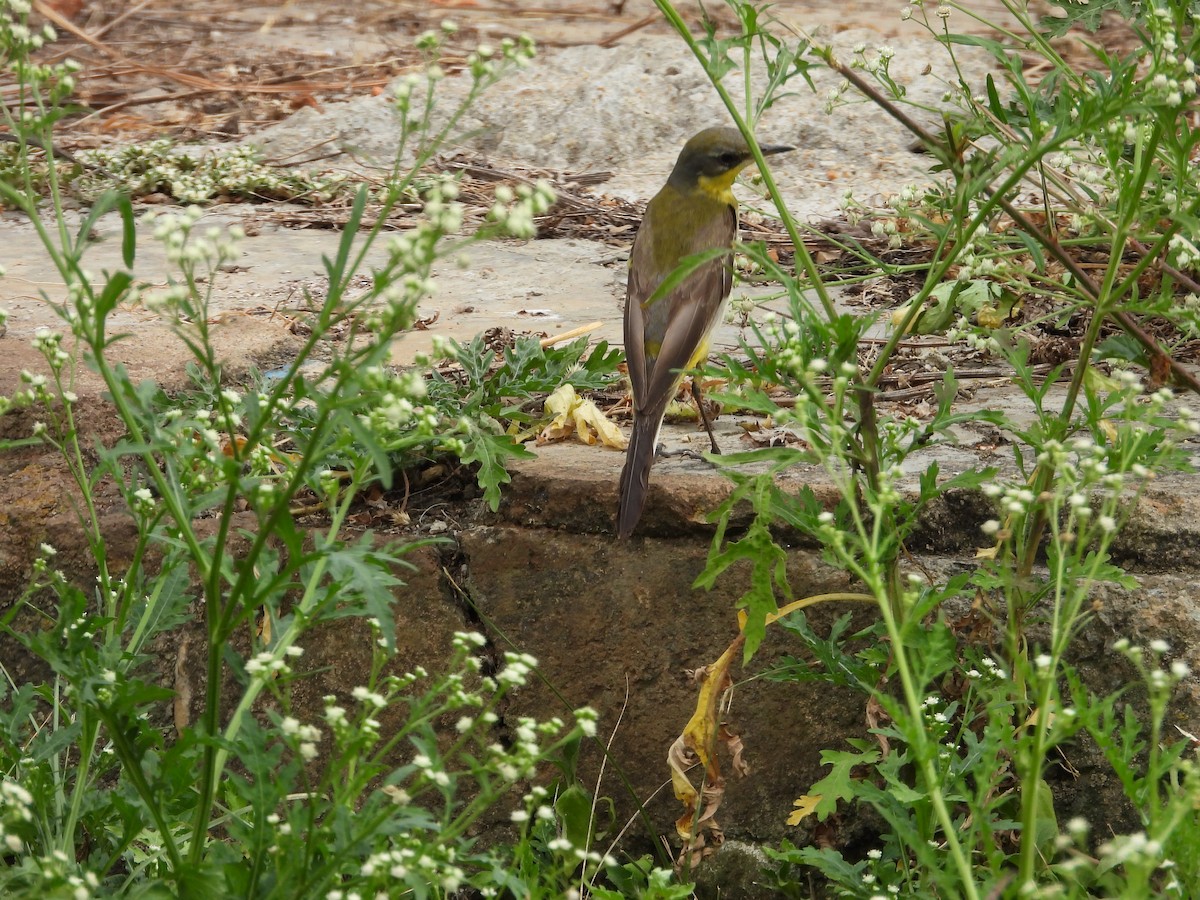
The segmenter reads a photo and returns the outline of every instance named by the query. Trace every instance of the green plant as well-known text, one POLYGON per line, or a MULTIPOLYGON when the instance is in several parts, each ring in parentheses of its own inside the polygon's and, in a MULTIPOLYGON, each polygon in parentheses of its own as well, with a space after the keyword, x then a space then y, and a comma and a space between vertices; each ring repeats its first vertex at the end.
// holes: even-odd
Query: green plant
MULTIPOLYGON (((742 251, 787 292, 789 310, 754 323, 739 355, 723 360, 733 388, 729 400, 795 431, 803 448, 778 448, 714 458, 734 482, 732 497, 716 512, 717 532, 700 587, 709 586, 739 561, 750 565, 745 654, 752 655, 776 606, 792 599, 777 526, 805 532, 876 601, 881 621, 869 635, 883 645, 849 653, 797 622, 795 632, 829 666, 829 679, 861 688, 881 715, 875 740, 824 754, 833 771, 797 802, 798 816, 828 817, 841 802, 870 804, 890 826, 879 848, 861 860, 845 860, 836 848, 782 848, 782 865, 814 865, 846 896, 1047 896, 1087 896, 1088 884, 1125 897, 1185 889, 1198 877, 1186 850, 1172 868, 1149 868, 1147 851, 1195 843, 1194 792, 1179 742, 1164 745, 1160 729, 1166 698, 1187 667, 1143 672, 1151 690, 1148 743, 1137 742, 1138 717, 1124 719, 1124 742, 1101 739, 1114 698, 1089 698, 1070 664, 1072 642, 1089 620, 1091 593, 1105 581, 1136 590, 1136 581, 1114 564, 1109 551, 1146 480, 1174 467, 1191 470, 1178 445, 1199 426, 1157 377, 1196 390, 1196 381, 1144 324, 1149 317, 1165 317, 1184 339, 1195 330, 1193 263, 1200 197, 1187 175, 1197 148, 1185 101, 1196 93, 1197 36, 1186 3, 1157 3, 1138 14, 1140 47, 1122 58, 1097 48, 1094 65, 1078 72, 1062 58, 1023 4, 1004 4, 1016 24, 989 38, 951 33, 950 17, 979 14, 952 2, 931 15, 918 1, 903 16, 919 20, 946 49, 958 78, 947 84, 942 132, 928 132, 906 111, 907 94, 889 72, 894 50, 857 48, 849 65, 815 43, 803 65, 822 64, 845 80, 828 102, 831 114, 855 93, 878 105, 926 145, 943 180, 929 189, 904 191, 874 223, 875 235, 893 246, 921 248, 925 262, 898 266, 863 245, 843 245, 876 278, 919 272, 924 283, 895 316, 892 335, 864 359, 861 341, 874 318, 837 313, 767 170, 762 177, 796 249, 797 278, 756 245, 742 251), (1020 422, 996 411, 960 411, 954 369, 948 366, 923 417, 892 413, 877 400, 882 378, 914 331, 938 331, 953 323, 949 336, 1003 364, 1028 404, 1020 422), (1061 836, 1047 775, 1048 755, 1086 733, 1103 745, 1147 831, 1110 842, 1101 861, 1083 857, 1079 822, 1061 836), (980 552, 969 573, 942 580, 906 564, 905 543, 932 504, 958 490, 991 497, 998 513, 980 524, 980 552), (927 454, 967 421, 988 421, 1012 443, 1010 464, 945 477, 927 454), (1039 376, 1029 358, 1040 325, 1079 323, 1074 365, 1039 376), (835 509, 825 509, 811 490, 784 492, 776 476, 797 464, 819 465, 840 496, 835 509), (990 52, 1000 74, 972 87, 953 56, 964 44, 990 52), (973 634, 956 631, 946 607, 954 602, 978 606, 973 634), (1031 84, 1014 46, 1038 51, 1051 73, 1031 84), (745 502, 754 513, 747 532, 730 531, 732 510, 745 502), (773 397, 786 387, 795 401, 782 409, 773 397), (1040 198, 1032 210, 1021 198, 1032 188, 1040 198)), ((655 0, 711 76, 731 116, 747 136, 769 97, 734 99, 721 84, 736 48, 777 47, 765 9, 743 0, 727 0, 742 29, 732 38, 692 37, 669 0, 655 0)), ((790 70, 806 47, 803 41, 768 69, 767 92, 781 87, 773 72, 790 70)), ((798 892, 793 873, 783 870, 781 887, 798 892)))
POLYGON ((580 338, 562 347, 543 347, 539 338, 525 335, 503 350, 499 363, 481 335, 458 346, 443 345, 442 354, 458 366, 446 372, 435 370, 428 383, 429 400, 447 410, 455 409, 462 443, 457 453, 463 462, 479 464, 478 479, 493 510, 500 502, 500 486, 509 481, 506 465, 509 458, 533 455, 509 433, 538 421, 533 411, 540 407, 542 395, 564 384, 581 391, 597 389, 612 381, 623 354, 602 342, 590 350, 588 338, 580 338))
MULTIPOLYGON (((534 219, 553 199, 543 184, 497 201, 485 227, 464 236, 455 180, 421 172, 479 92, 533 53, 531 42, 508 40, 467 60, 471 89, 434 125, 442 32, 420 37, 427 68, 396 93, 407 163, 396 162, 376 227, 363 225, 368 191, 356 192, 346 231, 325 263, 327 288, 312 300, 311 331, 280 377, 235 386, 226 379, 212 346, 209 307, 222 266, 236 255, 239 230, 204 227, 199 207, 142 218, 164 249, 174 272, 165 288, 140 291, 135 276, 140 229, 128 197, 105 193, 77 223, 64 211, 57 168, 36 177, 29 150, 46 147, 71 87, 72 66, 42 67, 29 61, 42 39, 27 29, 28 2, 0 1, 0 52, 18 77, 20 102, 2 113, 17 143, 16 178, 0 181, 0 199, 27 214, 69 291, 58 311, 74 342, 47 328, 34 338, 47 371, 23 373, 23 386, 0 402, 0 413, 23 407, 35 421, 31 438, 59 452, 96 571, 95 585, 85 589, 56 569, 56 548, 43 543, 27 589, 0 613, 0 634, 38 664, 45 677, 22 683, 6 666, 0 710, 0 888, 6 896, 352 897, 404 891, 414 896, 449 896, 470 885, 489 895, 558 896, 579 879, 574 867, 505 874, 535 838, 523 828, 511 845, 478 846, 472 832, 506 814, 509 795, 567 757, 594 731, 595 714, 580 709, 574 720, 501 722, 498 706, 527 679, 536 662, 515 651, 484 665, 479 634, 456 634, 444 672, 402 671, 396 657, 395 606, 411 543, 349 533, 346 521, 363 488, 426 456, 481 462, 480 478, 494 507, 505 459, 522 452, 507 423, 531 421, 533 392, 564 382, 592 387, 611 375, 617 356, 604 348, 586 359, 582 341, 556 350, 521 341, 499 362, 479 345, 450 349, 462 378, 386 368, 392 341, 413 323, 417 302, 432 291, 432 265, 490 236, 530 236, 534 219), (190 357, 195 391, 170 396, 153 382, 135 383, 114 358, 110 316, 118 304, 133 301, 167 319, 190 357), (295 703, 308 637, 317 626, 348 616, 370 623, 370 665, 348 696, 327 695, 319 711, 295 703), (158 655, 167 636, 192 623, 204 676, 194 721, 164 684, 158 655), (105 392, 126 434, 114 446, 92 446, 79 421, 76 385, 85 364, 105 392), (424 215, 412 229, 391 239, 365 293, 351 290, 391 205, 417 195, 424 215), (137 529, 128 560, 114 558, 97 499, 102 486, 117 491, 137 529), (83 267, 90 231, 114 221, 121 233, 121 268, 95 276, 83 267), (318 524, 299 525, 293 511, 300 497, 324 511, 318 524), (340 327, 348 333, 330 354, 318 353, 323 336, 340 327), (411 110, 416 88, 424 89, 423 112, 411 110)), ((560 813, 543 803, 548 788, 533 786, 517 804, 514 822, 533 816, 546 832, 560 813)), ((563 859, 582 851, 595 878, 595 852, 571 840, 563 859)))

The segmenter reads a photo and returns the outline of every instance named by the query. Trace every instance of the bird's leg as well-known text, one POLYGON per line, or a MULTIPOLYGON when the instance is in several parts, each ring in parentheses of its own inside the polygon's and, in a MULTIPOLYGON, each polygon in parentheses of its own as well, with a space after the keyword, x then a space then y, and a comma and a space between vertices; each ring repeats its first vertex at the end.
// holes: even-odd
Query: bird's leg
POLYGON ((703 461, 701 454, 694 450, 688 449, 669 450, 664 443, 659 442, 656 446, 655 451, 655 459, 689 458, 703 461))
POLYGON ((698 412, 710 439, 711 447, 711 453, 715 455, 721 455, 721 451, 716 441, 712 426, 702 400, 701 391, 698 383, 694 376, 691 381, 691 394, 697 406, 698 412))

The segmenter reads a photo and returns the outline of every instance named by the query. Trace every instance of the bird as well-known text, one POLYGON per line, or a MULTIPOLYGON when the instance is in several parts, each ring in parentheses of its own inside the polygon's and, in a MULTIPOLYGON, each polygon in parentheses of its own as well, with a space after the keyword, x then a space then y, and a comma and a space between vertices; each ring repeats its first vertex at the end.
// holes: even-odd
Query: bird
MULTIPOLYGON (((625 354, 632 391, 633 427, 620 480, 616 530, 618 539, 630 538, 641 516, 665 410, 677 391, 684 373, 707 358, 711 333, 720 321, 732 287, 732 267, 729 253, 707 260, 657 299, 654 293, 686 258, 712 250, 731 250, 738 233, 737 202, 731 190, 735 177, 755 159, 746 140, 737 128, 715 127, 700 131, 685 143, 664 187, 649 201, 630 253, 624 323, 625 354)), ((720 453, 700 398, 700 390, 693 379, 692 392, 715 453, 720 453)), ((786 145, 759 145, 764 156, 796 149, 786 145)))

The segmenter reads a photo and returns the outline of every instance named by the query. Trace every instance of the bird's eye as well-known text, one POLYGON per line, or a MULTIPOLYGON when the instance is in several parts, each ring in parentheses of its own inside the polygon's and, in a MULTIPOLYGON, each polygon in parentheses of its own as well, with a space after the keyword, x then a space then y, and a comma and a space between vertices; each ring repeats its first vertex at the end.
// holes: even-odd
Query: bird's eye
POLYGON ((742 158, 738 152, 733 150, 725 150, 718 156, 719 160, 725 167, 732 167, 740 162, 742 158))

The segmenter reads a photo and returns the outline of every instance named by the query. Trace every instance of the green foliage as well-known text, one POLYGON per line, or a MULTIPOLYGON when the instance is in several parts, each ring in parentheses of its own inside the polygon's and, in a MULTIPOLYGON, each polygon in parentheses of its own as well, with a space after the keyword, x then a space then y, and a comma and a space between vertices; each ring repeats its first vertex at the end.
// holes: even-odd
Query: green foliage
MULTIPOLYGON (((716 511, 717 530, 699 586, 745 577, 746 655, 754 653, 776 608, 793 599, 784 536, 798 529, 875 599, 880 619, 874 629, 852 636, 844 617, 824 639, 798 617, 786 624, 802 648, 769 671, 772 678, 827 681, 863 691, 872 739, 823 752, 828 772, 797 801, 793 820, 826 819, 846 808, 869 807, 887 823, 876 848, 782 848, 773 855, 780 893, 806 897, 807 867, 820 872, 843 897, 1190 896, 1198 879, 1195 780, 1184 742, 1161 733, 1168 702, 1187 669, 1161 640, 1142 648, 1117 642, 1146 698, 1093 696, 1068 662, 1099 585, 1139 589, 1113 558, 1112 546, 1148 480, 1169 469, 1193 470, 1181 447, 1200 427, 1161 379, 1172 348, 1197 334, 1199 302, 1186 275, 1200 259, 1200 193, 1188 173, 1200 145, 1190 118, 1200 40, 1187 2, 1062 4, 1068 19, 1037 23, 1023 4, 1004 3, 1010 23, 988 35, 956 33, 954 22, 981 14, 964 4, 910 5, 901 15, 938 42, 951 63, 939 132, 925 131, 889 67, 895 51, 859 45, 845 64, 827 47, 797 42, 785 51, 763 5, 727 0, 742 33, 690 35, 669 0, 655 0, 703 64, 735 123, 752 125, 780 86, 773 75, 799 55, 831 69, 844 83, 826 99, 829 112, 865 98, 906 126, 930 153, 936 185, 900 191, 870 223, 876 239, 926 255, 915 267, 848 242, 857 279, 918 274, 924 282, 893 317, 891 335, 862 352, 873 318, 837 312, 768 172, 762 177, 795 247, 798 278, 754 244, 741 249, 758 272, 779 282, 787 309, 752 320, 740 352, 725 359, 729 401, 794 433, 803 447, 774 447, 717 460, 734 485, 730 500, 716 511), (951 365, 920 420, 878 403, 882 376, 898 359, 901 342, 935 331, 991 359, 1025 398, 1020 413, 957 411, 959 386, 951 365), (1130 835, 1090 836, 1086 820, 1061 821, 1052 761, 1086 738, 1099 745, 1143 827, 1130 835), (906 548, 936 506, 960 491, 994 507, 952 578, 912 563, 906 548), (1083 66, 1068 65, 1051 41, 1054 29, 1079 21, 1094 25, 1108 8, 1133 16, 1139 45, 1121 54, 1098 47, 1083 66), (1006 465, 947 476, 928 453, 965 422, 989 422, 1013 452, 1006 465), (1042 323, 1082 330, 1074 364, 1038 373, 1030 361, 1033 336, 1042 323), (737 63, 733 49, 757 45, 775 53, 764 95, 751 96, 750 55, 742 55, 745 95, 737 103, 724 87, 737 63), (834 504, 779 489, 779 477, 800 466, 819 467, 838 495, 834 504), (994 71, 980 84, 967 84, 956 55, 965 47, 990 55, 994 71), (1151 340, 1139 322, 1168 321, 1176 333, 1151 340), (1026 211, 1032 186, 1040 187, 1038 222, 1026 211), (743 533, 731 523, 748 506, 754 518, 743 533), (1043 59, 1035 82, 1026 59, 1031 51, 1043 59)), ((1177 381, 1195 390, 1194 377, 1174 366, 1177 381)), ((851 221, 868 211, 848 196, 851 221)))
POLYGON ((671 871, 653 866, 650 857, 644 857, 636 861, 619 866, 610 866, 606 873, 615 889, 593 886, 590 893, 598 900, 619 900, 623 898, 637 898, 641 900, 685 900, 693 896, 693 885, 675 883, 671 871))
MULTIPOLYGON (((348 517, 363 489, 431 456, 477 463, 486 498, 495 508, 508 459, 528 453, 508 429, 535 425, 540 394, 567 382, 584 391, 611 379, 620 355, 603 345, 589 354, 586 340, 546 350, 525 339, 498 358, 478 341, 459 351, 456 377, 388 367, 393 341, 411 326, 436 262, 487 236, 528 234, 553 197, 542 184, 499 201, 483 229, 465 236, 453 178, 418 175, 480 90, 533 55, 531 42, 506 40, 467 59, 471 89, 443 127, 432 127, 442 32, 418 39, 428 65, 394 97, 412 167, 396 163, 376 226, 365 225, 366 189, 355 192, 346 230, 324 263, 327 287, 311 300, 311 331, 288 366, 243 386, 231 385, 217 360, 210 331, 212 287, 242 236, 239 229, 200 228, 200 208, 146 215, 140 225, 162 243, 171 271, 167 285, 142 290, 135 275, 140 228, 127 194, 101 194, 78 224, 68 222, 62 199, 66 175, 30 160, 30 148, 46 148, 73 83, 73 67, 33 65, 28 55, 53 36, 27 28, 28 4, 0 2, 0 56, 17 76, 26 115, 0 111, 16 142, 0 199, 27 215, 68 289, 59 311, 66 332, 40 329, 33 342, 45 365, 0 405, 36 411, 33 435, 5 446, 40 444, 61 456, 97 577, 85 592, 56 568, 56 548, 43 543, 24 593, 0 613, 0 638, 22 649, 29 675, 0 667, 0 894, 6 897, 262 898, 449 897, 470 891, 556 899, 600 880, 617 861, 595 850, 594 804, 571 776, 581 740, 595 735, 595 713, 578 709, 570 722, 517 717, 507 710, 509 693, 529 681, 537 662, 525 654, 487 652, 480 634, 458 633, 437 673, 399 659, 394 608, 414 544, 347 532, 348 517), (114 357, 113 311, 135 302, 166 319, 189 352, 192 389, 171 397, 152 381, 135 383, 114 357), (365 664, 354 685, 315 704, 296 689, 315 673, 301 662, 312 629, 335 622, 362 629, 365 664), (92 446, 77 422, 76 376, 85 363, 101 382, 126 434, 112 446, 92 446), (402 198, 421 199, 426 213, 412 229, 391 239, 365 293, 358 288, 369 249, 383 239, 386 214, 402 198), (115 222, 120 231, 121 265, 97 279, 82 267, 93 230, 115 222), (115 493, 134 526, 130 555, 116 560, 106 539, 115 493), (475 835, 506 815, 519 833, 484 846, 475 835), (189 661, 177 696, 165 658, 189 661), (191 701, 181 687, 194 670, 204 674, 191 701), (560 781, 520 792, 555 768, 560 781), (295 509, 314 506, 321 514, 298 524, 295 509), (412 108, 415 88, 425 90, 422 111, 412 108)), ((162 145, 106 155, 101 162, 131 190, 169 189, 180 200, 201 200, 215 191, 277 194, 248 152, 166 165, 162 145)), ((681 897, 669 874, 650 871, 636 896, 681 897)))
POLYGON ((782 619, 779 626, 792 634, 813 655, 811 661, 787 654, 763 674, 771 680, 796 682, 819 681, 869 692, 877 675, 877 661, 865 659, 847 649, 850 641, 876 641, 880 639, 880 626, 876 624, 856 634, 846 635, 852 619, 849 613, 839 617, 832 625, 828 638, 821 638, 812 628, 801 610, 782 619))
POLYGON ((515 426, 527 426, 537 421, 534 409, 540 407, 541 396, 567 383, 579 391, 599 389, 613 380, 623 354, 602 342, 588 353, 589 341, 583 337, 561 347, 543 348, 538 337, 519 336, 513 345, 504 349, 499 363, 482 336, 446 350, 457 366, 447 372, 435 368, 428 383, 428 396, 446 418, 453 417, 461 434, 461 461, 479 466, 478 480, 491 509, 499 508, 501 486, 510 481, 506 466, 509 459, 533 456, 514 435, 515 426))

